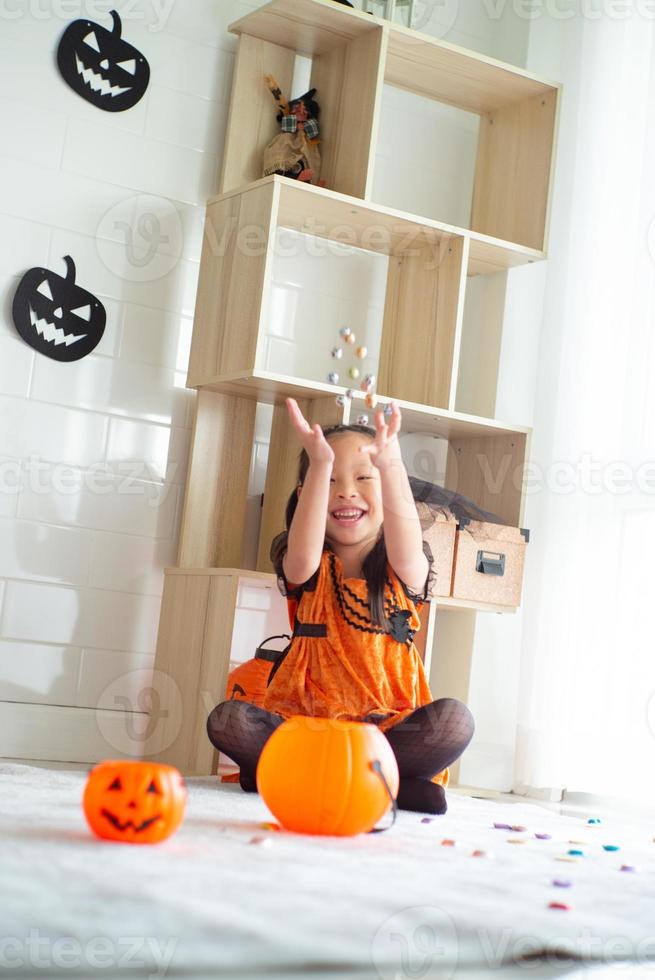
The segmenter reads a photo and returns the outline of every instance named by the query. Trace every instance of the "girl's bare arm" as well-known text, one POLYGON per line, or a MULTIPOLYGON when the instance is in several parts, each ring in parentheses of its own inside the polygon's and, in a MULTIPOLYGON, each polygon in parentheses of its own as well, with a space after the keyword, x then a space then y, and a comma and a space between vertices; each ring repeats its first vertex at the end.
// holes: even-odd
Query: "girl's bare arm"
POLYGON ((398 404, 393 400, 391 420, 387 426, 381 408, 375 413, 376 439, 374 444, 361 447, 360 451, 367 454, 380 473, 383 508, 384 537, 388 560, 397 576, 413 591, 420 593, 424 587, 429 569, 429 563, 423 551, 423 541, 420 523, 407 472, 401 456, 397 435, 401 426, 401 414, 398 404))
POLYGON ((325 439, 320 425, 316 424, 312 427, 304 418, 295 400, 288 397, 287 406, 291 422, 309 457, 310 463, 288 534, 287 550, 283 558, 282 565, 287 581, 300 585, 312 576, 319 566, 325 537, 331 473, 335 454, 325 439))
POLYGON ((319 566, 324 544, 332 464, 324 462, 312 462, 308 469, 288 535, 288 546, 282 562, 285 575, 288 581, 297 584, 302 584, 312 576, 319 566))

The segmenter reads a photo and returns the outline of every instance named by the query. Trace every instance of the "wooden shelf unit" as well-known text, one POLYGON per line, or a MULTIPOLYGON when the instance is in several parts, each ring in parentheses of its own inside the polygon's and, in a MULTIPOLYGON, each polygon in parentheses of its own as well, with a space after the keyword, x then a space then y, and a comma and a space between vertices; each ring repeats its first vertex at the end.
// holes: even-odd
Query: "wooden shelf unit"
POLYGON ((545 253, 441 223, 274 175, 208 201, 188 379, 189 387, 216 387, 218 380, 239 372, 250 375, 262 368, 263 331, 267 317, 277 229, 285 228, 390 257, 377 389, 380 394, 448 409, 455 406, 465 285, 467 277, 501 270, 542 259, 545 253), (426 355, 417 360, 417 349, 426 355))
POLYGON ((274 0, 231 25, 230 30, 239 36, 221 187, 222 193, 250 183, 260 176, 263 150, 278 130, 270 96, 262 80, 265 73, 273 73, 285 94, 290 91, 296 55, 312 58, 311 86, 317 88, 321 111, 321 139, 324 146, 322 175, 332 190, 371 201, 383 85, 393 86, 479 115, 481 119, 469 229, 539 250, 546 249, 549 192, 552 180, 555 137, 560 86, 510 65, 327 0, 274 0))
MULTIPOLYGON (((515 527, 524 523, 523 470, 529 458, 530 428, 455 411, 466 280, 545 258, 549 198, 560 87, 514 67, 327 0, 273 0, 230 27, 239 36, 220 193, 208 203, 187 386, 198 390, 179 546, 178 567, 166 569, 153 684, 165 708, 146 747, 146 756, 177 765, 188 774, 216 773, 217 754, 206 737, 205 720, 212 707, 224 697, 239 581, 247 580, 267 589, 275 584, 268 556, 271 539, 280 531, 285 504, 294 484, 299 447, 286 413, 285 398, 292 394, 310 423, 346 422, 363 410, 363 393, 339 407, 334 396, 346 388, 263 370, 260 353, 278 227, 337 241, 347 228, 350 244, 390 256, 377 386, 379 401, 398 400, 403 414, 403 431, 445 441, 445 487, 468 496, 515 527), (480 114, 481 123, 470 227, 457 227, 376 204, 371 199, 381 95, 385 83, 480 114), (290 90, 296 54, 312 57, 311 84, 320 89, 323 172, 330 190, 279 177, 260 178, 263 149, 279 129, 262 76, 272 72, 285 92, 290 90), (274 405, 256 568, 243 568, 248 482, 258 401, 274 405), (408 346, 427 352, 420 367, 402 355, 401 335, 408 346)), ((460 649, 460 637, 475 634, 471 621, 459 619, 465 628, 444 630, 455 639, 442 652, 449 688, 438 693, 466 699, 472 652, 460 649)), ((423 642, 428 666, 437 608, 474 618, 476 611, 510 612, 514 609, 445 597, 430 602, 423 642)))

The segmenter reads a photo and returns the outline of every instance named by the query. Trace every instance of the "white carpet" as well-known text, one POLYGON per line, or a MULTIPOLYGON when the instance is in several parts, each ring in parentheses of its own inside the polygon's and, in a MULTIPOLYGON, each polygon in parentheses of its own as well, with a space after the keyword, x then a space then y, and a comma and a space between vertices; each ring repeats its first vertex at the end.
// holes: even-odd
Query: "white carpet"
POLYGON ((584 819, 565 818, 532 804, 505 804, 449 794, 449 813, 424 824, 421 814, 400 812, 396 826, 389 832, 347 839, 317 838, 261 830, 261 822, 272 819, 260 798, 209 778, 188 780, 189 802, 185 823, 175 836, 159 846, 127 845, 99 841, 88 831, 80 803, 86 773, 0 763, 0 893, 1 897, 0 974, 46 976, 100 975, 110 976, 318 976, 339 969, 341 975, 422 980, 426 977, 510 975, 509 964, 520 963, 522 976, 543 976, 525 956, 558 950, 585 960, 638 962, 655 979, 655 822, 651 833, 614 822, 588 828, 584 819), (587 856, 578 863, 559 862, 573 840, 588 840, 587 856), (525 833, 493 829, 494 822, 525 825, 525 833), (570 912, 547 908, 553 899, 571 904, 570 912), (604 852, 603 842, 623 845, 619 853, 604 852), (553 879, 570 879, 571 888, 553 887, 553 879), (493 852, 493 857, 472 857, 475 848, 493 852), (254 835, 270 838, 268 845, 250 843, 254 835), (639 866, 636 872, 619 871, 621 863, 639 866), (535 831, 552 834, 552 840, 535 839, 535 831), (443 838, 456 839, 456 847, 442 846, 443 838), (526 838, 522 845, 508 843, 508 838, 526 838))

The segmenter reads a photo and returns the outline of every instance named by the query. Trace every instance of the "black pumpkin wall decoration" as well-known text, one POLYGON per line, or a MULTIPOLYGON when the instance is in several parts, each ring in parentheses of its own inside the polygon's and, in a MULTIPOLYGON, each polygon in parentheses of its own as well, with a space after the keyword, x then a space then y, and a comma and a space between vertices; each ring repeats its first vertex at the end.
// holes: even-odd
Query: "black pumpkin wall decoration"
POLYGON ((71 256, 65 256, 63 260, 67 267, 67 275, 63 277, 43 268, 37 267, 28 270, 23 276, 16 290, 12 306, 13 321, 19 334, 36 351, 59 361, 69 362, 78 360, 92 352, 103 336, 106 322, 106 311, 102 303, 91 293, 75 283, 76 268, 71 256))
POLYGON ((147 88, 150 75, 149 65, 143 54, 121 37, 121 20, 116 10, 109 12, 113 20, 113 30, 109 30, 94 22, 84 19, 75 20, 66 29, 60 40, 57 52, 57 63, 62 76, 68 85, 84 99, 100 109, 116 112, 131 108, 141 99, 147 88))

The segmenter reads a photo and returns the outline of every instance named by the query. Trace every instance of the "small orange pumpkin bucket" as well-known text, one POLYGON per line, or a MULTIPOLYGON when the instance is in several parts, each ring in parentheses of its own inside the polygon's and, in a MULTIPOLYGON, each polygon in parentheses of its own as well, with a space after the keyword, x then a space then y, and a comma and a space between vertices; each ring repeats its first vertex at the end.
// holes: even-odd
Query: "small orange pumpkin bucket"
POLYGON ((226 699, 243 700, 260 706, 263 702, 272 669, 277 661, 284 656, 288 648, 279 651, 265 647, 265 644, 274 639, 292 639, 287 633, 267 637, 257 648, 254 658, 243 663, 233 669, 228 676, 226 699))
POLYGON ((129 760, 106 760, 95 766, 89 773, 83 795, 83 809, 91 830, 101 838, 130 843, 157 843, 172 835, 182 823, 186 806, 187 792, 182 775, 175 767, 159 763, 129 760))
POLYGON ((257 787, 268 807, 285 829, 306 834, 348 836, 370 831, 390 806, 394 806, 400 782, 396 760, 388 740, 378 728, 371 724, 301 716, 292 716, 279 726, 266 742, 257 766, 257 787))

